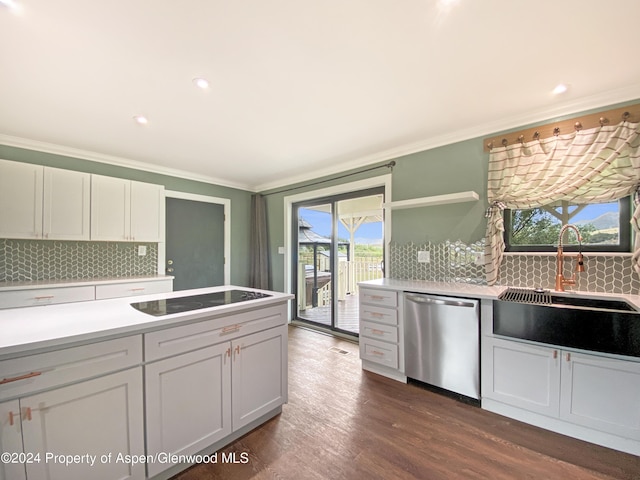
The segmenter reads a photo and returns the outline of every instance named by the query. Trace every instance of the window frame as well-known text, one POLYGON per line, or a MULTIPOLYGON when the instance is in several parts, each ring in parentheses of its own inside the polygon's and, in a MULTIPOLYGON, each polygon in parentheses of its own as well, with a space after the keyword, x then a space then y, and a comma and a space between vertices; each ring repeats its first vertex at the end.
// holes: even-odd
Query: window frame
MULTIPOLYGON (((619 245, 608 244, 604 245, 582 245, 582 252, 621 253, 631 253, 631 210, 632 196, 628 196, 618 200, 619 204, 619 245)), ((557 249, 557 245, 513 245, 510 243, 511 235, 511 222, 512 218, 511 214, 512 210, 526 210, 524 209, 505 209, 503 213, 504 217, 504 236, 505 252, 517 252, 521 253, 532 252, 555 252, 557 249)), ((578 245, 567 244, 563 244, 563 250, 570 252, 574 252, 578 251, 578 245)))

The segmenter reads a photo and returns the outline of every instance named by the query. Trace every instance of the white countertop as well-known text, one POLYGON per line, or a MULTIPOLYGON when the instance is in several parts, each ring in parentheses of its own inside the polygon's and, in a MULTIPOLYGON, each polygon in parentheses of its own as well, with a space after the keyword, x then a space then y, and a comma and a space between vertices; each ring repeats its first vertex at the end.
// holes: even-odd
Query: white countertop
POLYGON ((157 281, 173 279, 173 276, 163 275, 150 275, 146 276, 118 277, 107 277, 88 279, 58 280, 17 281, 4 282, 0 282, 0 291, 23 290, 49 288, 72 287, 78 286, 110 284, 125 283, 145 281, 157 281))
MULTIPOLYGON (((439 294, 482 299, 496 299, 509 287, 505 286, 491 286, 449 282, 436 282, 416 280, 408 280, 384 278, 370 281, 360 282, 359 286, 410 292, 439 294)), ((583 295, 595 298, 614 298, 623 299, 634 305, 636 308, 640 309, 640 295, 578 291, 557 292, 553 291, 554 294, 563 295, 583 295)))
POLYGON ((224 316, 255 308, 278 304, 293 298, 293 295, 234 286, 215 287, 140 296, 42 306, 16 308, 0 310, 0 359, 31 353, 43 349, 81 342, 97 341, 103 338, 138 333, 214 317, 224 316), (233 289, 268 292, 270 297, 157 317, 136 310, 129 304, 141 302, 221 291, 233 289))

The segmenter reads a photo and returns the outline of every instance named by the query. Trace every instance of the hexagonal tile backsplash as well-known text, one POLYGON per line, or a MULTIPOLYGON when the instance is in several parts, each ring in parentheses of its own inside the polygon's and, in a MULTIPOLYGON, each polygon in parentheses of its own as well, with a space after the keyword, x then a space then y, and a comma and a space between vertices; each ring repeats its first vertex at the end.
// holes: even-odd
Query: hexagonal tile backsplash
POLYGON ((137 256, 138 243, 112 242, 96 242, 0 239, 0 282, 12 281, 66 280, 152 275, 157 273, 158 245, 154 243, 144 243, 147 247, 146 256, 137 256))
MULTIPOLYGON (((413 243, 405 244, 391 243, 390 248, 390 278, 419 280, 486 284, 482 256, 484 249, 484 241, 468 244, 459 241, 453 242, 447 241, 439 244, 428 243, 419 245, 413 243), (429 251, 430 263, 417 263, 418 251, 429 251)), ((640 294, 640 277, 632 268, 630 255, 612 255, 586 254, 585 259, 585 272, 577 276, 578 283, 576 289, 597 292, 640 294)), ((554 288, 556 269, 556 258, 554 253, 547 254, 506 254, 500 269, 500 285, 529 288, 554 288)), ((574 259, 568 259, 565 263, 565 275, 570 276, 574 263, 574 259)))

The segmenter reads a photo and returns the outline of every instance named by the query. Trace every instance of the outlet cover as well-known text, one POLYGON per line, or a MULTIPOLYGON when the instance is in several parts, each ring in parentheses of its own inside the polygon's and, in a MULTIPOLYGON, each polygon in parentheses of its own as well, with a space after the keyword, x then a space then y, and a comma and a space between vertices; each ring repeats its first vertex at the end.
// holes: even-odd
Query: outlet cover
POLYGON ((147 253, 147 249, 146 245, 139 245, 138 248, 138 256, 145 256, 147 253))
POLYGON ((429 263, 430 261, 430 252, 428 251, 418 251, 418 262, 421 263, 429 263))

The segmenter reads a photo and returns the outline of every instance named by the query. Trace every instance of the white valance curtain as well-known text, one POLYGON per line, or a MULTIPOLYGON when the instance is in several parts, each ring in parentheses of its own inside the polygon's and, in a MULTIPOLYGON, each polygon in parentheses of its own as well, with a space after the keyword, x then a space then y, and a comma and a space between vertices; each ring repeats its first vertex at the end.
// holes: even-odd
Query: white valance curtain
POLYGON ((640 185, 640 123, 624 122, 617 125, 604 126, 514 145, 491 149, 488 176, 488 199, 490 206, 487 212, 487 226, 485 256, 487 284, 492 285, 496 283, 504 251, 504 233, 503 210, 535 208, 561 201, 569 201, 575 203, 604 203, 614 201, 636 192, 635 207, 631 222, 635 231, 635 240, 633 260, 635 270, 640 274, 640 199, 637 192, 640 185))

